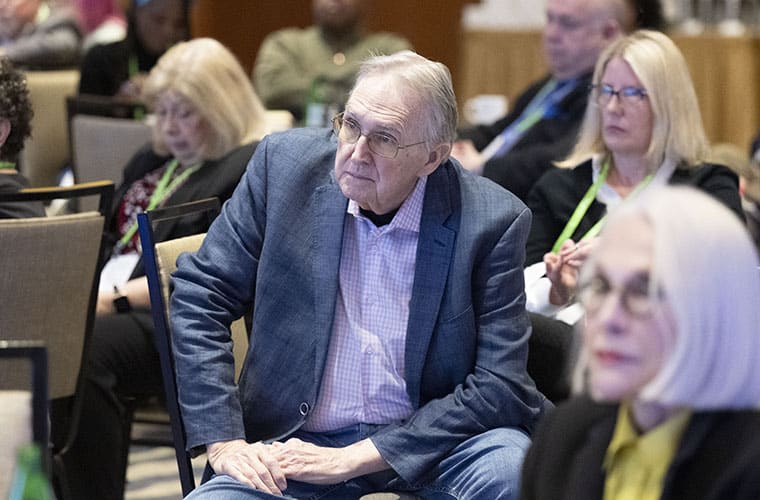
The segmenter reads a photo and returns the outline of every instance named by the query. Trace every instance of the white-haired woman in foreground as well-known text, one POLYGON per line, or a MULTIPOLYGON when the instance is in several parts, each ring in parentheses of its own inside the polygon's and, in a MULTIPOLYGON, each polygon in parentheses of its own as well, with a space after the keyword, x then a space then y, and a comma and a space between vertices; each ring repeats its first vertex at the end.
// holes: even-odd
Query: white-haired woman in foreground
POLYGON ((522 499, 560 499, 760 499, 760 378, 756 370, 760 363, 760 278, 757 254, 747 233, 738 218, 714 198, 690 188, 661 187, 624 204, 610 216, 596 251, 582 270, 579 295, 586 312, 581 353, 586 394, 578 396, 551 412, 539 427, 523 468, 522 499))

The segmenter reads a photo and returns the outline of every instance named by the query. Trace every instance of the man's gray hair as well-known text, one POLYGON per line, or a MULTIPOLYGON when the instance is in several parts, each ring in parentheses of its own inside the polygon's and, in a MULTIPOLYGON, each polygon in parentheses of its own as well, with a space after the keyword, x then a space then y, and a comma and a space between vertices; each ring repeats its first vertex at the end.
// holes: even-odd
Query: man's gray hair
POLYGON ((444 64, 426 59, 412 51, 406 50, 390 55, 376 55, 369 58, 362 63, 356 79, 357 84, 364 78, 379 75, 395 77, 405 88, 411 91, 419 98, 420 106, 419 110, 424 120, 424 136, 429 145, 443 143, 451 143, 455 140, 458 115, 456 99, 449 70, 444 64))

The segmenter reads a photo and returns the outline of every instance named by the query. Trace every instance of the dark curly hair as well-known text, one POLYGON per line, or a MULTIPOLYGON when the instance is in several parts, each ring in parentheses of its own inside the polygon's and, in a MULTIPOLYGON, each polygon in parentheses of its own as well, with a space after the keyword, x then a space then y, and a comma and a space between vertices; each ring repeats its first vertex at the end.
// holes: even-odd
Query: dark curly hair
POLYGON ((33 112, 25 77, 21 71, 17 70, 7 58, 0 58, 0 119, 9 120, 11 130, 5 142, 0 148, 0 160, 16 162, 26 140, 31 134, 31 121, 33 112))

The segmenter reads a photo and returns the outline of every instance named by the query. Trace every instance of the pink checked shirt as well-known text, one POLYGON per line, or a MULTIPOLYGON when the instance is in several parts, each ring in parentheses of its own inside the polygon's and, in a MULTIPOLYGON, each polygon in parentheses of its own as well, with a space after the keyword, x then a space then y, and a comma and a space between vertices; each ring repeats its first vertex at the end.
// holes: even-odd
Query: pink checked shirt
POLYGON ((345 218, 339 278, 339 286, 332 334, 318 401, 304 427, 306 431, 320 432, 332 430, 358 423, 382 424, 400 421, 414 412, 406 390, 404 374, 405 344, 410 302, 415 271, 416 255, 426 178, 422 178, 389 224, 379 228, 360 213, 358 205, 349 200, 348 212, 351 216, 345 218))

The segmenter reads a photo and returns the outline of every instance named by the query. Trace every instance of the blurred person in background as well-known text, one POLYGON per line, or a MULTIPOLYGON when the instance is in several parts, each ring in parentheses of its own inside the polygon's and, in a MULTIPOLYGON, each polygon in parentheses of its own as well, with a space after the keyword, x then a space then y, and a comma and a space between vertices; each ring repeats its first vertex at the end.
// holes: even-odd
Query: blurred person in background
POLYGON ((82 52, 86 53, 92 46, 99 44, 105 44, 119 41, 125 39, 127 28, 127 24, 123 2, 128 7, 128 0, 72 0, 78 12, 82 29, 85 37, 82 44, 82 52))
POLYGON ((365 31, 364 22, 369 13, 371 0, 312 0, 313 25, 304 29, 298 28, 287 28, 272 33, 265 38, 256 57, 253 73, 254 86, 268 109, 284 109, 290 111, 296 119, 310 125, 328 125, 334 114, 342 110, 354 81, 360 62, 372 54, 391 54, 411 47, 410 43, 402 37, 391 33, 365 31))
MULTIPOLYGON (((22 73, 13 67, 12 63, 6 58, 0 58, 0 192, 15 192, 28 186, 28 180, 17 170, 17 162, 25 141, 31 135, 31 121, 33 112, 25 79, 22 73)), ((0 219, 44 216, 45 212, 41 203, 33 202, 26 203, 15 202, 11 203, 0 203, 0 219)))
POLYGON ((620 499, 679 500, 754 500, 760 497, 760 378, 756 375, 760 359, 760 273, 758 255, 742 223, 721 203, 694 188, 664 186, 624 203, 610 217, 595 252, 583 269, 578 295, 586 310, 577 380, 582 393, 548 413, 537 430, 523 466, 522 500, 616 500, 620 499))
POLYGON ((75 9, 68 5, 40 0, 0 0, 0 55, 9 58, 16 66, 31 69, 55 69, 78 66, 82 35, 75 9))
MULTIPOLYGON (((230 197, 265 130, 265 110, 254 92, 248 76, 230 51, 214 39, 200 38, 176 45, 162 56, 144 84, 142 96, 155 114, 153 142, 136 153, 125 168, 123 181, 116 191, 111 224, 107 233, 111 255, 102 276, 92 337, 84 360, 86 377, 84 387, 81 418, 76 442, 64 459, 73 498, 109 500, 123 497, 131 420, 130 401, 164 393, 159 362, 153 336, 154 332, 147 281, 140 259, 136 217, 138 213, 157 207, 173 205, 215 196, 224 201, 230 197)), ((209 226, 208 217, 198 215, 157 227, 156 238, 162 240, 205 232, 209 226)))
POLYGON ((113 43, 93 46, 86 54, 82 63, 79 87, 79 93, 107 96, 113 96, 129 100, 137 100, 140 95, 142 84, 148 73, 168 48, 189 36, 186 0, 133 0, 127 12, 128 25, 126 39, 113 43))

